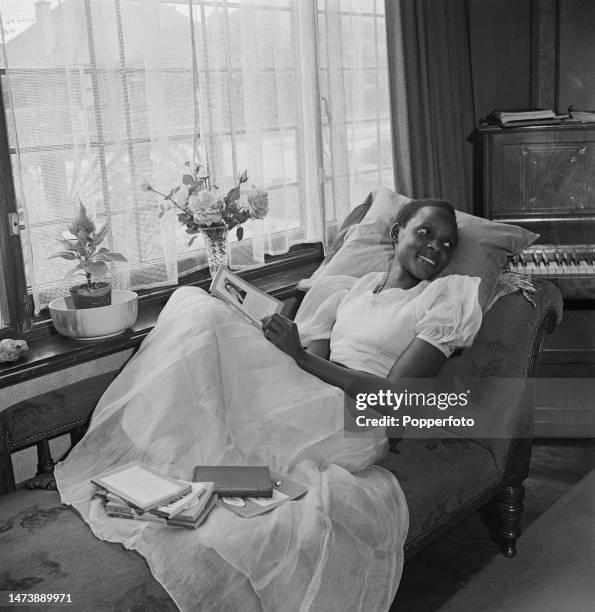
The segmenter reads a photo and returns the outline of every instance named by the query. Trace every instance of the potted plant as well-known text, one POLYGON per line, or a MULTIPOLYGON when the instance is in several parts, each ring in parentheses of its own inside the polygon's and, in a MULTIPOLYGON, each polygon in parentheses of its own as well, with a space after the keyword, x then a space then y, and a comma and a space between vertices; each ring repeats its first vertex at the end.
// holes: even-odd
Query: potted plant
POLYGON ((82 309, 111 305, 111 284, 107 279, 108 267, 107 263, 115 261, 124 262, 128 260, 119 253, 111 251, 105 247, 98 248, 105 238, 109 228, 108 222, 98 231, 94 222, 88 214, 86 209, 81 201, 78 215, 68 227, 68 231, 63 233, 63 238, 58 240, 66 249, 54 254, 48 258, 60 257, 67 260, 78 261, 77 265, 65 275, 65 282, 69 282, 77 271, 82 271, 85 276, 85 282, 71 287, 70 291, 75 308, 82 309))

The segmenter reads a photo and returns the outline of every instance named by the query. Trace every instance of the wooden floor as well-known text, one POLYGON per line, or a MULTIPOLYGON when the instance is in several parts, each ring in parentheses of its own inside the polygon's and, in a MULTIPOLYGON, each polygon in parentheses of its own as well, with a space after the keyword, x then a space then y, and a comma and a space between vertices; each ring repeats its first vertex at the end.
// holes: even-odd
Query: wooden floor
MULTIPOLYGON (((406 564, 397 595, 391 608, 391 612, 428 612, 437 610, 443 605, 493 558, 499 554, 496 543, 490 540, 489 531, 484 522, 489 520, 489 512, 478 512, 469 517, 457 527, 430 545, 406 564)), ((595 466, 595 440, 535 440, 529 477, 525 483, 526 491, 522 527, 527 527, 595 466)), ((522 547, 522 535, 517 546, 522 547)))

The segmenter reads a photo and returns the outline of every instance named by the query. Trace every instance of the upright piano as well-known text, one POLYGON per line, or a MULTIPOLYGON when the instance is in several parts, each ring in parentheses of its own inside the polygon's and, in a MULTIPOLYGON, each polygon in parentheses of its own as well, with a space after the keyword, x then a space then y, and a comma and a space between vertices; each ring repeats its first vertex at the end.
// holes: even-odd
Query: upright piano
MULTIPOLYGON (((508 267, 511 271, 555 282, 564 297, 564 318, 562 324, 546 340, 539 369, 539 377, 570 378, 595 378, 595 124, 569 124, 507 128, 480 126, 475 133, 475 192, 476 214, 493 220, 520 225, 541 236, 533 245, 516 256, 509 258, 508 267)), ((577 433, 571 425, 567 435, 577 433)), ((556 435, 559 424, 550 428, 556 435)))

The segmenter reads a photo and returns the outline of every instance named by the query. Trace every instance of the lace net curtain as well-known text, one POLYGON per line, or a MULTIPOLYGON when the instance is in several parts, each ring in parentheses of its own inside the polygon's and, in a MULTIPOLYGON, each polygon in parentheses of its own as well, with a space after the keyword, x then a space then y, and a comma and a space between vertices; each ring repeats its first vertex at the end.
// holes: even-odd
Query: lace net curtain
MULTIPOLYGON (((165 193, 179 183, 186 160, 208 162, 214 182, 222 189, 229 188, 239 173, 248 169, 249 181, 269 191, 269 214, 264 222, 267 252, 278 255, 297 242, 327 241, 343 217, 377 184, 393 185, 384 9, 382 1, 309 0, 176 2, 117 0, 15 0, 0 4, 3 30, 4 93, 16 189, 26 231, 22 234, 28 277, 38 310, 65 291, 62 280, 71 263, 47 257, 61 248, 57 242, 82 200, 99 224, 110 220, 108 247, 125 255, 128 261, 112 271, 115 287, 140 288, 175 284, 182 275, 207 266, 201 238, 188 248, 188 237, 174 216, 158 217, 158 197, 140 188, 145 179, 165 193), (10 28, 21 17, 25 29, 10 28)), ((243 242, 232 246, 237 253, 251 245, 249 225, 243 242)))

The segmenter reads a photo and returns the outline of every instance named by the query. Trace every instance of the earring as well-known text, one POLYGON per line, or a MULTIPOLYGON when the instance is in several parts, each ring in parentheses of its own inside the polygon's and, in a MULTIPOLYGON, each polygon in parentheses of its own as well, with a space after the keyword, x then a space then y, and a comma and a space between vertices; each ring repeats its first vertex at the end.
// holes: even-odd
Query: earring
POLYGON ((398 240, 399 227, 398 223, 394 223, 391 227, 389 232, 391 238, 393 242, 397 242, 398 240))

